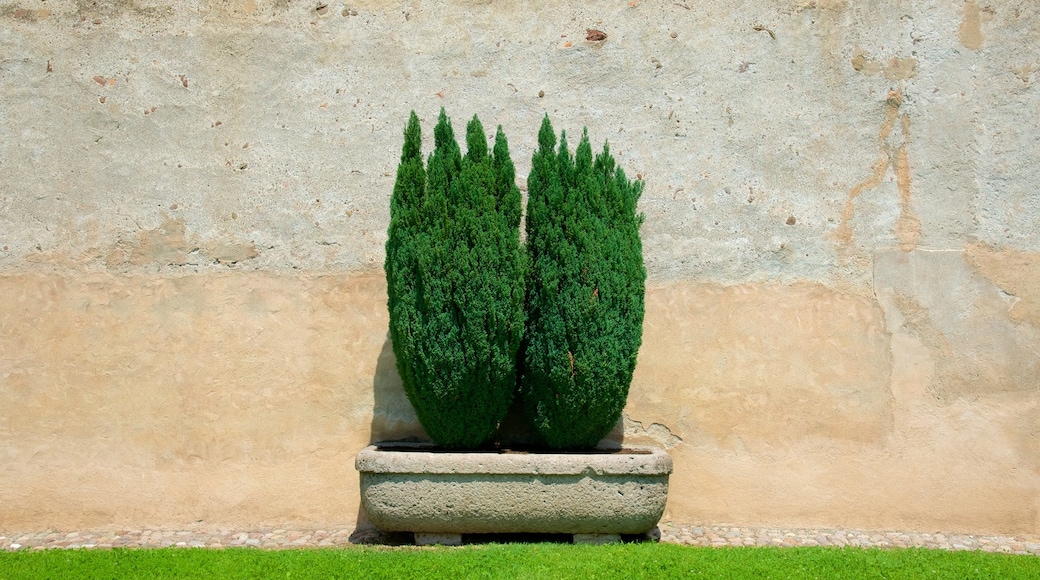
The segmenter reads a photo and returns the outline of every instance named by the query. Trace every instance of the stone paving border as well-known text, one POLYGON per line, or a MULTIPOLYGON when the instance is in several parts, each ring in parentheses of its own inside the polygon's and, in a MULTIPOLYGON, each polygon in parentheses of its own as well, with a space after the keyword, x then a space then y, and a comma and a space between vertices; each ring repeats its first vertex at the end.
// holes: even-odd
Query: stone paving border
POLYGON ((934 533, 825 529, 799 529, 677 525, 663 522, 659 527, 662 542, 678 543, 690 545, 719 547, 728 546, 798 546, 901 548, 923 548, 953 550, 971 550, 1040 556, 1040 536, 991 536, 943 533, 939 532, 934 533))
MULTIPOLYGON (((398 545, 410 543, 410 534, 382 534, 375 530, 336 529, 307 531, 282 529, 259 531, 213 531, 125 530, 18 533, 0 532, 0 551, 91 548, 102 549, 122 547, 137 548, 181 547, 215 548, 248 547, 263 549, 279 549, 341 547, 357 544, 387 544, 398 545)), ((649 535, 663 542, 712 547, 743 546, 774 546, 785 547, 804 546, 902 548, 915 547, 950 550, 970 550, 1040 556, 1040 536, 988 536, 959 534, 825 529, 797 529, 692 525, 663 523, 649 535)))

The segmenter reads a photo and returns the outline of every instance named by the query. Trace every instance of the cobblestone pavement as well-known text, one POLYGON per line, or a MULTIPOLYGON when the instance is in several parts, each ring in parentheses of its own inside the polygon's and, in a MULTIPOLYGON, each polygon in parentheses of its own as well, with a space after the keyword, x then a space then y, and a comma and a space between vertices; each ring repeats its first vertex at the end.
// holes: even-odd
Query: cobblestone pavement
MULTIPOLYGON (((757 528, 662 523, 651 535, 663 542, 702 546, 812 546, 896 548, 917 547, 952 550, 974 550, 1040 556, 1040 536, 989 536, 935 533, 862 531, 856 530, 757 528)), ((273 549, 336 547, 367 543, 403 544, 409 542, 410 534, 381 534, 374 530, 358 531, 351 529, 317 530, 310 531, 277 529, 261 531, 201 531, 133 530, 18 533, 0 533, 0 551, 35 550, 56 548, 177 547, 200 547, 213 548, 246 547, 273 549)))

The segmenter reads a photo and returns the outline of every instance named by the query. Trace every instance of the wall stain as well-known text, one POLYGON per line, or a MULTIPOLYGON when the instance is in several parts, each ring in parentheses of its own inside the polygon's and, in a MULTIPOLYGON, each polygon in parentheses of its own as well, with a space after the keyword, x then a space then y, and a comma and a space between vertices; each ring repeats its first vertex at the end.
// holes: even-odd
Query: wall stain
POLYGON ((907 152, 907 147, 910 136, 910 121, 908 113, 899 114, 903 99, 901 91, 893 90, 887 96, 885 107, 885 116, 878 135, 879 155, 873 166, 870 176, 851 188, 842 211, 841 220, 833 235, 843 249, 847 249, 852 241, 851 223, 855 210, 855 199, 865 191, 873 189, 880 186, 890 167, 895 173, 900 196, 900 216, 897 221, 895 233, 903 251, 911 251, 916 247, 921 231, 920 221, 913 209, 911 201, 911 186, 910 165, 907 152), (890 143, 889 138, 892 134, 898 120, 900 121, 901 139, 897 145, 890 143))
POLYGON ((911 178, 908 157, 906 149, 910 123, 909 116, 904 114, 901 118, 902 129, 904 137, 904 141, 897 150, 895 156, 895 168, 898 189, 900 194, 900 213, 896 226, 896 236, 900 243, 900 247, 905 253, 913 250, 916 246, 921 234, 921 224, 912 207, 911 200, 911 178))

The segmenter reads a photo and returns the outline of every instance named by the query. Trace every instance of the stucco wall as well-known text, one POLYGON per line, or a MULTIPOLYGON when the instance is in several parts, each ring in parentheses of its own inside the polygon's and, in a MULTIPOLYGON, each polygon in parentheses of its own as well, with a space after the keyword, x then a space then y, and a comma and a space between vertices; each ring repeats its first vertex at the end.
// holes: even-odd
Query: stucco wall
POLYGON ((445 106, 458 128, 472 113, 508 135, 522 188, 543 113, 574 136, 586 125, 594 142, 608 141, 626 171, 645 180, 643 240, 649 275, 644 342, 626 414, 625 438, 667 445, 676 465, 665 519, 681 522, 1022 533, 1040 533, 1040 93, 1040 6, 1031 0, 832 0, 320 2, 246 0, 179 2, 17 0, 0 6, 0 531, 126 526, 350 526, 360 515, 353 455, 372 439, 422 434, 402 393, 388 341, 382 263, 390 193, 408 110, 423 118, 428 146, 436 113, 445 106), (606 41, 586 42, 586 28, 606 32, 606 41))

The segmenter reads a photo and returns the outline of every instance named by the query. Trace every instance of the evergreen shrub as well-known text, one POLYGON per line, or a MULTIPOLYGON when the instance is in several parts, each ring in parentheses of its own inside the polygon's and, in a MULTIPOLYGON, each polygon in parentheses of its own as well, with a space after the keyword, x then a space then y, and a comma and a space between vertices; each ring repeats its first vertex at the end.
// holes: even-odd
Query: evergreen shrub
POLYGON ((491 438, 511 405, 516 387, 516 357, 523 332, 526 258, 520 247, 521 194, 515 183, 515 172, 501 126, 497 130, 493 150, 489 152, 486 135, 476 115, 467 125, 465 157, 461 153, 448 118, 442 108, 435 130, 435 149, 423 167, 420 122, 413 111, 410 117, 392 196, 385 265, 392 345, 404 388, 426 433, 438 444, 447 447, 476 447, 491 438))
POLYGON ((629 181, 610 153, 607 143, 594 159, 586 130, 573 157, 568 149, 565 133, 561 133, 559 147, 547 115, 542 123, 528 181, 526 248, 530 265, 527 288, 521 395, 526 415, 549 447, 565 449, 594 447, 615 425, 624 407, 641 343, 644 302, 645 272, 639 230, 644 217, 635 210, 644 184, 629 181))

